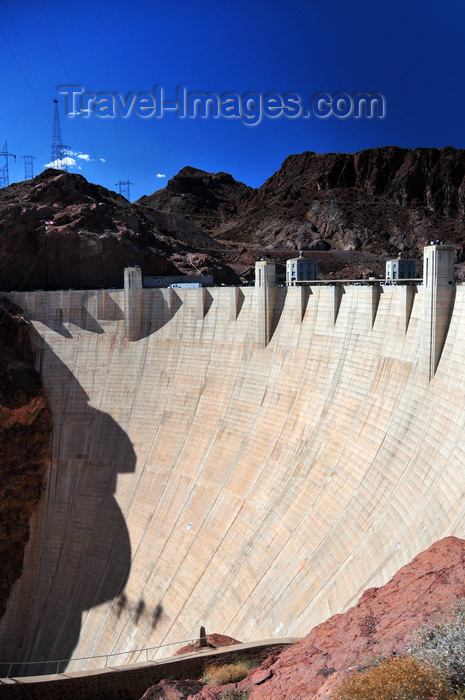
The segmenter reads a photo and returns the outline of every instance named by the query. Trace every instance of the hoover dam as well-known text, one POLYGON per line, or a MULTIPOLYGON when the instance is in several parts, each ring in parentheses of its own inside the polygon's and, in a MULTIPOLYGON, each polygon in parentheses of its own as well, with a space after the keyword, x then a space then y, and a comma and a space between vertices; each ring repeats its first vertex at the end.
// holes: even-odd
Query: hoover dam
POLYGON ((126 270, 125 289, 11 293, 33 325, 37 360, 54 418, 52 460, 43 496, 33 518, 22 575, 13 588, 0 629, 1 661, 27 663, 69 658, 68 671, 101 667, 100 655, 123 652, 111 665, 134 663, 147 657, 136 650, 198 637, 199 626, 246 641, 306 635, 314 625, 355 603, 365 589, 385 583, 396 571, 433 542, 449 534, 465 538, 465 286, 454 284, 452 247, 432 245, 425 249, 424 283, 397 284, 275 286, 270 264, 258 262, 255 288, 144 289, 135 269, 126 270))

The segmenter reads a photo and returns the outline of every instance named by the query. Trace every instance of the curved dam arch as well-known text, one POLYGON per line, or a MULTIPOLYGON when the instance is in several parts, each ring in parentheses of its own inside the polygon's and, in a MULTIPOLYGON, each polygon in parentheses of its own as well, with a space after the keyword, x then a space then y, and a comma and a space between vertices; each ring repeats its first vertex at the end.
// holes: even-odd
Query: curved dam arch
MULTIPOLYGON (((22 576, 13 589, 1 627, 1 657, 5 660, 36 661, 114 653, 196 637, 200 625, 245 641, 305 634, 316 624, 354 603, 365 588, 384 583, 397 569, 436 540, 449 534, 465 537, 465 287, 457 286, 451 318, 438 320, 445 340, 431 365, 431 307, 428 288, 421 285, 409 293, 401 286, 344 286, 335 307, 335 287, 274 288, 265 340, 260 325, 263 313, 259 288, 137 290, 137 304, 123 291, 28 292, 15 296, 34 325, 39 366, 54 416, 53 455, 47 487, 34 518, 22 576), (128 328, 138 339, 128 340, 128 328)), ((72 661, 69 671, 97 667, 97 661, 72 661)), ((120 657, 118 663, 138 662, 138 653, 120 657)))

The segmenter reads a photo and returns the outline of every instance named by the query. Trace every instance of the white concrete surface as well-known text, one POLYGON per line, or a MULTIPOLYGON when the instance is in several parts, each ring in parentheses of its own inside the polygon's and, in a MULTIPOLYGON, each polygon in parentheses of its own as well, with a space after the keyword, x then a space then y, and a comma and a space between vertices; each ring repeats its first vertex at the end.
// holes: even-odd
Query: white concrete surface
MULTIPOLYGON (((30 660, 98 655, 195 637, 202 623, 208 631, 229 634, 245 642, 268 637, 304 636, 315 624, 353 604, 367 587, 385 583, 399 567, 444 535, 465 536, 465 287, 458 286, 451 322, 435 374, 429 382, 422 329, 423 287, 408 296, 403 287, 384 286, 378 300, 369 287, 346 286, 340 298, 331 287, 277 288, 269 342, 257 330, 256 289, 206 289, 200 314, 198 290, 142 290, 141 339, 131 342, 125 338, 124 291, 22 293, 15 298, 33 321, 37 333, 38 361, 54 414, 53 458, 46 491, 34 520, 22 577, 16 585, 0 628, 2 658, 30 660)), ((92 668, 92 662, 71 663, 70 670, 92 668)), ((121 658, 121 663, 137 663, 137 654, 121 658)))

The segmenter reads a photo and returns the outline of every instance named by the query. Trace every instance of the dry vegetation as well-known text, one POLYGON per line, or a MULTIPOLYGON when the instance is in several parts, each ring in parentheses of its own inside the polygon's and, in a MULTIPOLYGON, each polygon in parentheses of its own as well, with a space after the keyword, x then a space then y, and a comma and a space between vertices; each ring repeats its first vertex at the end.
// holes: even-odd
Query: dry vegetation
POLYGON ((346 680, 335 695, 335 700, 416 700, 423 698, 433 697, 437 700, 450 700, 457 697, 452 691, 446 678, 435 668, 422 664, 412 657, 408 656, 391 658, 360 673, 355 673, 346 680))
POLYGON ((226 690, 221 696, 221 700, 247 700, 248 696, 249 695, 245 692, 236 690, 226 690))
POLYGON ((252 659, 244 659, 232 664, 212 664, 206 667, 202 679, 206 683, 218 686, 225 685, 229 683, 236 683, 244 679, 254 667, 260 664, 252 659))
POLYGON ((453 608, 450 621, 441 625, 429 626, 423 626, 416 632, 413 643, 407 648, 407 652, 421 663, 432 665, 440 671, 449 681, 453 688, 465 688, 465 599, 459 599, 453 608))
POLYGON ((438 625, 426 625, 417 630, 412 643, 408 646, 406 655, 389 659, 373 660, 373 666, 361 672, 356 672, 344 682, 334 696, 335 700, 416 700, 433 697, 437 700, 465 699, 465 599, 459 599, 452 609, 449 622, 438 625))

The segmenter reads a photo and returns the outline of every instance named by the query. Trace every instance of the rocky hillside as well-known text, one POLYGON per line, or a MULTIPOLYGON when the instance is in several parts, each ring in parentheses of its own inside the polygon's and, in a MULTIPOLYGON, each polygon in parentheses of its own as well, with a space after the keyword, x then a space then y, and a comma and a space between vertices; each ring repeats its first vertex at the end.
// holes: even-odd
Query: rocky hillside
POLYGON ((203 230, 210 233, 222 230, 239 212, 239 207, 241 200, 249 195, 253 194, 254 190, 242 183, 237 181, 229 174, 222 172, 214 174, 188 166, 182 169, 175 177, 168 181, 166 188, 157 191, 151 195, 140 198, 137 203, 157 211, 175 213, 184 217, 197 225, 203 230))
POLYGON ((21 573, 25 546, 29 538, 29 526, 30 518, 38 503, 42 489, 45 474, 50 462, 52 419, 39 375, 34 369, 34 355, 32 345, 31 326, 22 316, 20 310, 5 299, 0 299, 0 470, 1 477, 0 488, 0 618, 3 614, 11 587, 21 573))
POLYGON ((218 195, 215 177, 224 180, 224 173, 214 175, 186 167, 169 182, 165 189, 143 199, 145 204, 169 212, 178 212, 221 240, 249 245, 258 244, 263 247, 296 249, 361 251, 382 255, 394 255, 400 250, 410 255, 421 257, 423 247, 431 238, 458 245, 458 262, 465 260, 465 151, 447 147, 442 149, 422 148, 412 150, 395 147, 379 147, 352 154, 336 153, 319 154, 310 152, 289 156, 278 171, 255 191, 229 179, 226 194, 218 195))
POLYGON ((15 184, 0 190, 0 288, 6 290, 117 287, 123 286, 123 270, 125 266, 140 265, 145 275, 197 273, 213 274, 217 282, 236 282, 237 278, 230 268, 224 265, 216 252, 221 246, 198 227, 180 216, 155 212, 129 203, 124 197, 99 186, 90 183, 80 175, 48 169, 32 180, 15 184), (199 258, 195 257, 199 250, 209 251, 199 258))
POLYGON ((122 196, 86 181, 82 176, 48 169, 34 179, 0 190, 0 287, 6 290, 44 288, 121 287, 124 266, 138 264, 146 274, 212 273, 215 283, 237 284, 241 279, 253 279, 254 262, 267 253, 278 262, 278 272, 283 272, 285 260, 304 247, 318 257, 323 278, 356 278, 384 274, 385 259, 400 251, 421 261, 423 245, 433 239, 456 245, 459 280, 465 278, 465 151, 452 149, 380 147, 351 154, 338 153, 318 154, 310 152, 289 156, 278 171, 256 190, 221 172, 215 174, 185 166, 164 188, 131 204, 122 196))
POLYGON ((208 684, 198 690, 198 681, 162 681, 147 692, 140 700, 219 700, 229 692, 234 697, 258 700, 328 700, 339 684, 352 673, 362 668, 379 654, 388 657, 404 652, 414 633, 421 625, 441 623, 447 618, 455 601, 465 596, 465 541, 454 537, 448 537, 432 545, 399 570, 391 580, 382 587, 367 589, 355 606, 342 614, 335 615, 315 628, 302 640, 288 647, 278 655, 267 659, 258 669, 252 670, 244 681, 219 687, 208 684))

